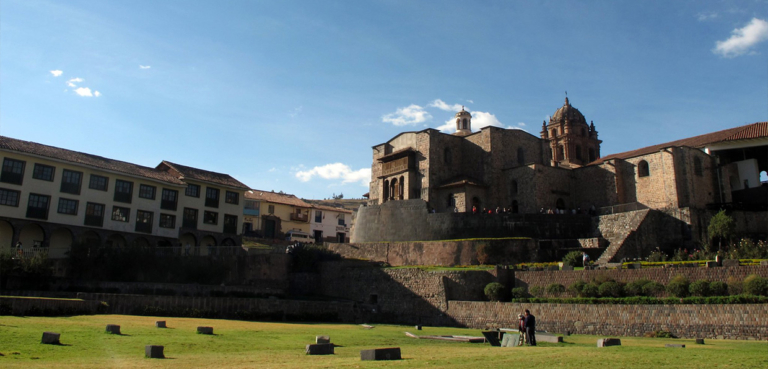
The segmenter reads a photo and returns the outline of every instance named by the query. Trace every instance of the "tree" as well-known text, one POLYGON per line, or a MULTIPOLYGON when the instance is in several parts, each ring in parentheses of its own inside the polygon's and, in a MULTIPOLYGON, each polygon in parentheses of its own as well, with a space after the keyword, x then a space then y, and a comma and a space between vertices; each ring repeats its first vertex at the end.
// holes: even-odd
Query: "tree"
POLYGON ((722 239, 730 239, 734 234, 735 227, 733 218, 727 215, 724 210, 720 210, 715 216, 713 216, 708 227, 708 231, 710 239, 718 238, 718 252, 721 248, 722 239))

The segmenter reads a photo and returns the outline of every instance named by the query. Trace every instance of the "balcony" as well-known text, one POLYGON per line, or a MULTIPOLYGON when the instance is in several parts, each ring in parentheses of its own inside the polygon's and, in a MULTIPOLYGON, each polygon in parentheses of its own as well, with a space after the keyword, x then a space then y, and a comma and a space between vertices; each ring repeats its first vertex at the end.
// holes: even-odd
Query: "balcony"
POLYGON ((300 213, 291 213, 290 216, 290 220, 300 222, 308 222, 308 214, 300 213))

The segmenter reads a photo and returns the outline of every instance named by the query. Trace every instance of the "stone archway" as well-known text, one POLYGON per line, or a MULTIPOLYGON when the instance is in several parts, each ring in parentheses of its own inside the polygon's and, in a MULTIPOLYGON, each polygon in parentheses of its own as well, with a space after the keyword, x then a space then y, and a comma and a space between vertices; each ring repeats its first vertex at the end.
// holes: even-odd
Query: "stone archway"
POLYGON ((134 239, 132 243, 132 247, 137 248, 149 248, 151 244, 150 243, 146 238, 142 237, 138 237, 134 239))
POLYGON ((101 238, 96 232, 92 231, 87 231, 80 235, 79 239, 79 243, 85 246, 90 247, 99 247, 101 244, 101 238))
POLYGON ((8 222, 0 219, 0 251, 6 250, 10 249, 13 245, 14 227, 8 222))
POLYGON ((126 239, 123 235, 119 234, 111 234, 107 239, 105 243, 106 246, 112 248, 117 249, 121 249, 126 247, 128 243, 126 239))
POLYGON ((204 255, 215 255, 217 243, 216 239, 213 236, 209 235, 205 235, 201 240, 201 254, 204 255))
POLYGON ((49 245, 49 258, 62 258, 66 257, 71 248, 74 241, 74 236, 71 230, 61 227, 63 228, 58 228, 51 233, 49 245))
POLYGON ((221 242, 222 246, 236 246, 236 245, 235 241, 230 238, 226 238, 221 242))
POLYGON ((40 225, 34 223, 30 223, 21 228, 19 238, 19 242, 21 242, 24 249, 28 249, 34 247, 43 247, 46 240, 45 237, 45 233, 43 229, 40 225))
POLYGON ((193 234, 188 232, 183 234, 179 239, 180 244, 184 251, 183 251, 185 256, 190 256, 190 254, 199 255, 199 245, 197 242, 197 238, 193 234))

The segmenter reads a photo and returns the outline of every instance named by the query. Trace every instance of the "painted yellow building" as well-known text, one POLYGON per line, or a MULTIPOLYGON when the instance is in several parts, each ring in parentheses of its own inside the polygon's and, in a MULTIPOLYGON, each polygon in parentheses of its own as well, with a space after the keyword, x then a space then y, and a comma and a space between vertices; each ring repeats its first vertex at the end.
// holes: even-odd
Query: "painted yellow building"
POLYGON ((0 251, 21 245, 23 249, 47 251, 50 257, 63 257, 73 242, 89 243, 117 247, 144 246, 182 246, 188 244, 192 247, 226 245, 239 245, 242 222, 243 195, 249 188, 228 175, 180 165, 164 161, 153 168, 26 141, 0 136, 0 158, 2 165, 0 173, 0 251))
POLYGON ((251 190, 245 193, 244 218, 244 230, 246 235, 252 234, 259 237, 277 239, 284 239, 290 232, 300 232, 305 235, 309 235, 310 228, 309 215, 311 205, 298 198, 294 195, 277 193, 270 191, 251 190))

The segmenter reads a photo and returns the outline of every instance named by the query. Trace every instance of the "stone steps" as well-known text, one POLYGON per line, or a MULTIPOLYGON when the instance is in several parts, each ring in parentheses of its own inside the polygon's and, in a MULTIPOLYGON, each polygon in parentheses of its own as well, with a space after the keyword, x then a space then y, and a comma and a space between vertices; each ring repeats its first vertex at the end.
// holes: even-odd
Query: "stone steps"
POLYGON ((603 238, 608 241, 609 245, 596 262, 601 265, 609 262, 623 245, 625 240, 640 226, 650 212, 649 208, 641 210, 603 216, 600 217, 600 222, 595 232, 599 233, 599 237, 603 238))

